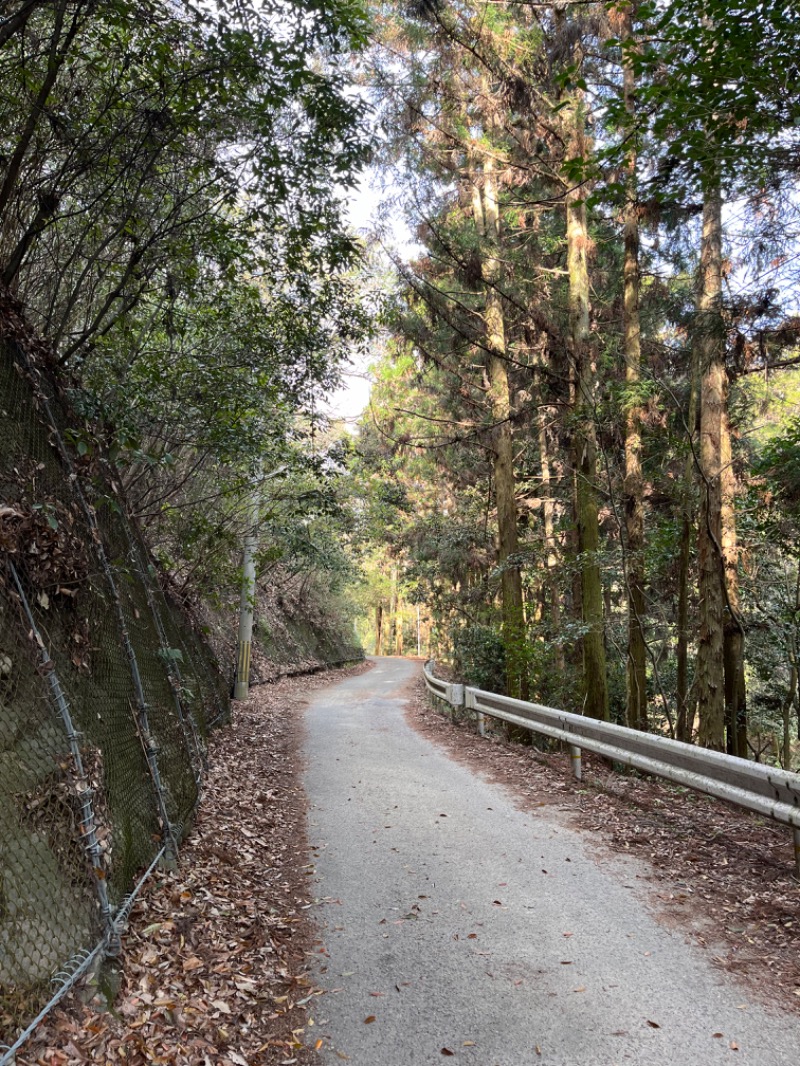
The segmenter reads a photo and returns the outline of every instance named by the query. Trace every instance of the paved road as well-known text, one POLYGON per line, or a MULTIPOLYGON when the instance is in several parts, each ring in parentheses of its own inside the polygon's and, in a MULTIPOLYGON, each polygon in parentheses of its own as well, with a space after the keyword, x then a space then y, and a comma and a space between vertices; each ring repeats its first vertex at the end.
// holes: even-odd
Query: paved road
POLYGON ((501 787, 481 781, 411 729, 403 719, 404 698, 420 664, 384 657, 369 672, 316 693, 308 714, 307 789, 321 931, 326 954, 319 954, 317 980, 329 992, 315 1001, 310 1040, 323 1039, 322 1062, 361 1066, 433 1066, 449 1059, 474 1066, 597 1066, 632 1064, 696 1066, 721 1062, 752 1066, 799 1066, 800 1022, 795 1018, 766 1013, 712 967, 705 953, 657 923, 646 905, 639 866, 610 853, 605 861, 552 809, 521 813, 501 787))

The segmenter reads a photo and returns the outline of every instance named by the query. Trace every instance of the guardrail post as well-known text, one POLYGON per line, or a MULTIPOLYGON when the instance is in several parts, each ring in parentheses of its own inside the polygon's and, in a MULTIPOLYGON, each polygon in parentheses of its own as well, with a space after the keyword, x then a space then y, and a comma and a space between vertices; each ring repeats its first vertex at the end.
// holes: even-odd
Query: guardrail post
POLYGON ((573 775, 576 781, 582 781, 582 753, 581 748, 570 744, 570 753, 573 775))
POLYGON ((455 708, 460 708, 464 706, 465 699, 464 696, 464 684, 453 684, 449 686, 449 691, 448 695, 452 706, 455 708))
POLYGON ((793 834, 794 850, 796 871, 799 878, 800 876, 800 829, 795 827, 793 830, 793 834))
POLYGON ((482 737, 485 737, 485 716, 483 712, 477 711, 477 723, 479 735, 482 737))

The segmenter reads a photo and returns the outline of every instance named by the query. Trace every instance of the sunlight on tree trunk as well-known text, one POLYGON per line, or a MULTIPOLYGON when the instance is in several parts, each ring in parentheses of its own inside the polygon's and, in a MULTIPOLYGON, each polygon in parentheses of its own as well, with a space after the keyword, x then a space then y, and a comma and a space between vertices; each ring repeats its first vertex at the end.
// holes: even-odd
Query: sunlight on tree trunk
MULTIPOLYGON (((583 638, 583 705, 586 716, 606 720, 609 715, 609 704, 604 636, 602 581, 599 560, 599 522, 597 488, 597 444, 594 407, 597 383, 590 335, 588 253, 589 239, 584 188, 570 189, 566 196, 570 326, 576 377, 574 449, 574 467, 576 483, 576 520, 581 581, 581 599, 583 622, 586 629, 583 638)), ((571 106, 570 110, 574 157, 583 157, 585 153, 584 116, 581 106, 571 106)))
POLYGON ((383 653, 383 605, 379 603, 375 608, 375 655, 380 657, 383 653))
MULTIPOLYGON (((643 413, 639 392, 641 381, 641 351, 638 205, 636 195, 636 150, 634 145, 628 156, 628 184, 623 221, 624 262, 623 267, 623 303, 626 409, 624 502, 627 542, 626 547, 628 636, 627 683, 627 722, 633 729, 648 730, 646 647, 643 623, 645 608, 644 523, 641 422, 643 413)), ((635 76, 630 55, 624 61, 624 102, 626 112, 632 123, 635 118, 635 76)), ((628 7, 622 28, 627 38, 632 36, 631 13, 628 7)))
POLYGON ((502 571, 501 579, 503 620, 503 639, 506 658, 507 694, 519 698, 527 698, 527 682, 524 615, 521 574, 513 559, 518 551, 518 540, 513 431, 511 423, 511 402, 506 359, 505 325, 501 299, 497 287, 502 271, 499 255, 500 223, 493 161, 487 157, 483 163, 480 183, 473 187, 473 214, 478 232, 487 246, 480 266, 485 288, 484 320, 488 353, 489 395, 493 425, 494 478, 498 528, 498 564, 502 571))
POLYGON ((696 329, 701 371, 700 392, 700 450, 701 502, 698 545, 700 606, 697 671, 699 726, 699 739, 703 746, 719 750, 725 749, 724 635, 725 607, 724 573, 721 542, 722 482, 722 437, 726 414, 727 379, 724 362, 724 337, 721 320, 722 225, 720 185, 715 181, 706 191, 704 204, 700 268, 701 286, 696 323, 696 329))

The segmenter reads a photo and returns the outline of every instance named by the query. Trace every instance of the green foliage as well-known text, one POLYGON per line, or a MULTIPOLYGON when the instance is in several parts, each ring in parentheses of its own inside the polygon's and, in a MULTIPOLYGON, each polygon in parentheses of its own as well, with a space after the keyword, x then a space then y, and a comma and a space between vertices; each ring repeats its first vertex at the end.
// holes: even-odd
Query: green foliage
POLYGON ((505 645, 500 631, 488 626, 468 625, 455 632, 452 639, 454 663, 458 676, 463 678, 467 683, 489 691, 503 691, 505 686, 505 645))
POLYGON ((782 425, 762 448, 757 460, 754 472, 768 480, 773 493, 779 495, 782 508, 789 511, 796 521, 800 520, 800 418, 794 417, 782 425))
MULTIPOLYGON (((601 151, 599 160, 616 161, 627 151, 631 134, 651 138, 657 159, 650 188, 657 196, 694 196, 713 172, 721 178, 725 189, 742 190, 749 183, 769 180, 769 169, 790 164, 797 147, 797 128, 800 123, 800 102, 791 88, 797 78, 800 29, 795 10, 778 0, 739 0, 733 4, 714 0, 671 0, 668 4, 644 3, 635 8, 635 37, 623 39, 607 38, 604 46, 613 57, 626 57, 636 71, 637 116, 633 123, 621 95, 613 95, 604 103, 608 127, 624 132, 622 141, 601 151)), ((610 193, 625 191, 612 177, 610 193)))
POLYGON ((350 570, 341 543, 349 519, 340 498, 343 448, 336 442, 319 443, 326 430, 316 413, 321 397, 338 383, 342 362, 370 331, 353 272, 361 251, 342 221, 342 201, 370 153, 366 103, 349 88, 349 59, 368 42, 368 15, 356 0, 228 2, 213 5, 59 0, 22 7, 23 19, 0 27, 0 272, 69 375, 70 399, 85 424, 69 440, 81 462, 110 456, 126 489, 130 508, 147 524, 152 546, 180 586, 188 582, 223 599, 236 584, 240 543, 254 477, 285 467, 284 481, 264 485, 264 565, 329 573, 334 586, 350 570))

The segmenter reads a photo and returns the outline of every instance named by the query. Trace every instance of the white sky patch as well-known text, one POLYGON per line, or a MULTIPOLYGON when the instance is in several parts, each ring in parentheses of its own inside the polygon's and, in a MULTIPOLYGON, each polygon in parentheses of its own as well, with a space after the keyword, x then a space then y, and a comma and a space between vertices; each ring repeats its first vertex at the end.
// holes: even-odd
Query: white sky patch
MULTIPOLYGON (((400 210, 391 211, 387 221, 387 191, 384 173, 377 168, 368 168, 354 192, 348 194, 343 204, 345 220, 352 231, 375 250, 381 242, 406 259, 419 252, 419 246, 414 242, 405 218, 400 210)), ((368 405, 372 381, 370 365, 377 357, 378 351, 382 346, 378 339, 372 351, 354 353, 349 367, 343 372, 343 385, 330 395, 322 405, 323 411, 331 418, 344 421, 351 432, 356 432, 358 420, 368 405)))

